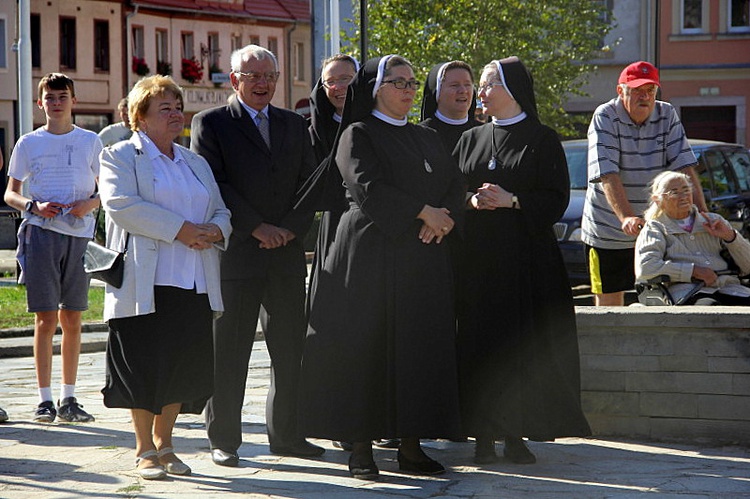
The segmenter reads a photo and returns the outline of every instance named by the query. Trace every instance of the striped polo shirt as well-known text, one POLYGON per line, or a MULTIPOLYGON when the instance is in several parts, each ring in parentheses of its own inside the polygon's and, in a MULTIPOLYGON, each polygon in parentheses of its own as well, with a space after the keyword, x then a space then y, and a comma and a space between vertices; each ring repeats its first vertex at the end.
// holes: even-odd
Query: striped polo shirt
POLYGON ((623 106, 622 100, 618 97, 596 108, 588 132, 588 186, 582 221, 582 241, 589 246, 605 249, 626 249, 634 247, 636 238, 625 234, 621 229, 621 223, 605 197, 601 177, 610 173, 618 173, 635 214, 643 215, 649 203, 649 182, 659 173, 666 170, 680 170, 697 162, 685 135, 684 129, 674 109, 668 102, 656 101, 654 110, 649 118, 641 126, 634 123, 623 106))

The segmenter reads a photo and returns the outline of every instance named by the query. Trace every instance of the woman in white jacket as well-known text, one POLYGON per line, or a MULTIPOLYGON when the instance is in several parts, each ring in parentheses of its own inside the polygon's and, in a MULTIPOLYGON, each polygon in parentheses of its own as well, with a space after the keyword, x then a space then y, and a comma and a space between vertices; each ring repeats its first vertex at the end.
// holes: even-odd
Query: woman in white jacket
POLYGON ((636 244, 635 274, 638 280, 647 280, 660 275, 668 275, 670 280, 669 289, 675 300, 691 295, 684 304, 731 305, 750 305, 750 289, 742 285, 736 272, 731 271, 729 263, 720 254, 725 247, 740 270, 741 276, 750 273, 750 243, 732 228, 724 218, 714 213, 700 212, 693 203, 692 188, 689 176, 678 172, 668 171, 660 174, 652 181, 651 204, 645 215, 646 225, 639 235, 636 244))
POLYGON ((192 470, 175 455, 172 445, 172 431, 179 412, 200 413, 213 390, 213 356, 212 323, 214 314, 223 310, 220 288, 219 250, 224 249, 231 233, 230 214, 223 202, 209 165, 202 157, 174 143, 184 127, 182 90, 170 77, 152 76, 139 81, 128 95, 130 120, 134 133, 131 139, 105 149, 101 154, 100 194, 107 221, 107 247, 126 251, 123 283, 120 289, 107 285, 104 316, 109 326, 106 385, 103 389, 105 406, 131 409, 136 441, 136 470, 143 479, 164 479, 167 473, 185 475, 192 470))

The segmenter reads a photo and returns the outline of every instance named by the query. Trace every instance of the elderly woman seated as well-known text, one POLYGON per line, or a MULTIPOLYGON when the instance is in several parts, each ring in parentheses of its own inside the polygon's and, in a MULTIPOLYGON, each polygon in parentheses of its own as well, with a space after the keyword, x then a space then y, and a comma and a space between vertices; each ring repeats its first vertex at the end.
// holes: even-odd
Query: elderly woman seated
POLYGON ((742 285, 736 271, 732 272, 730 264, 721 254, 725 247, 742 275, 750 274, 750 243, 732 228, 728 222, 718 214, 699 212, 693 201, 691 182, 688 176, 678 172, 668 171, 660 174, 653 180, 651 190, 651 204, 645 215, 646 225, 638 236, 636 244, 635 271, 637 280, 645 281, 664 274, 669 278, 668 288, 675 301, 685 304, 714 305, 750 305, 750 289, 742 285))

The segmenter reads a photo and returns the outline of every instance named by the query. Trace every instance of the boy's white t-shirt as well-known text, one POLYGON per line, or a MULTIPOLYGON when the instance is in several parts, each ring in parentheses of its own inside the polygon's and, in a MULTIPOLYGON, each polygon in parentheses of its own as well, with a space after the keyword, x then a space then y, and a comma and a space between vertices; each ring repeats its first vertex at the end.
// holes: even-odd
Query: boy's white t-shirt
MULTIPOLYGON (((12 152, 9 164, 8 175, 27 184, 27 196, 36 201, 45 202, 51 201, 66 204, 91 197, 95 193, 96 179, 99 174, 99 155, 102 149, 102 144, 97 134, 74 125, 72 132, 60 135, 49 133, 43 128, 39 128, 21 137, 12 152)), ((94 216, 90 213, 83 218, 78 218, 65 211, 54 218, 45 218, 28 213, 24 213, 26 223, 71 236, 92 238, 94 229, 94 216)))

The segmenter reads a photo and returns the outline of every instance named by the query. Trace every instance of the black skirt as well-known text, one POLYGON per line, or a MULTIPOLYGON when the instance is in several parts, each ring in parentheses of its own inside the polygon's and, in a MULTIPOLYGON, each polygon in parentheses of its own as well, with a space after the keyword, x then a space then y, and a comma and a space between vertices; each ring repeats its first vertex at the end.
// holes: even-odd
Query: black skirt
POLYGON ((106 356, 106 386, 102 389, 105 407, 118 408, 143 409, 160 415, 163 407, 175 403, 182 403, 181 413, 201 413, 213 390, 213 354, 212 313, 207 295, 175 287, 155 286, 155 313, 109 320, 109 335, 106 356))

